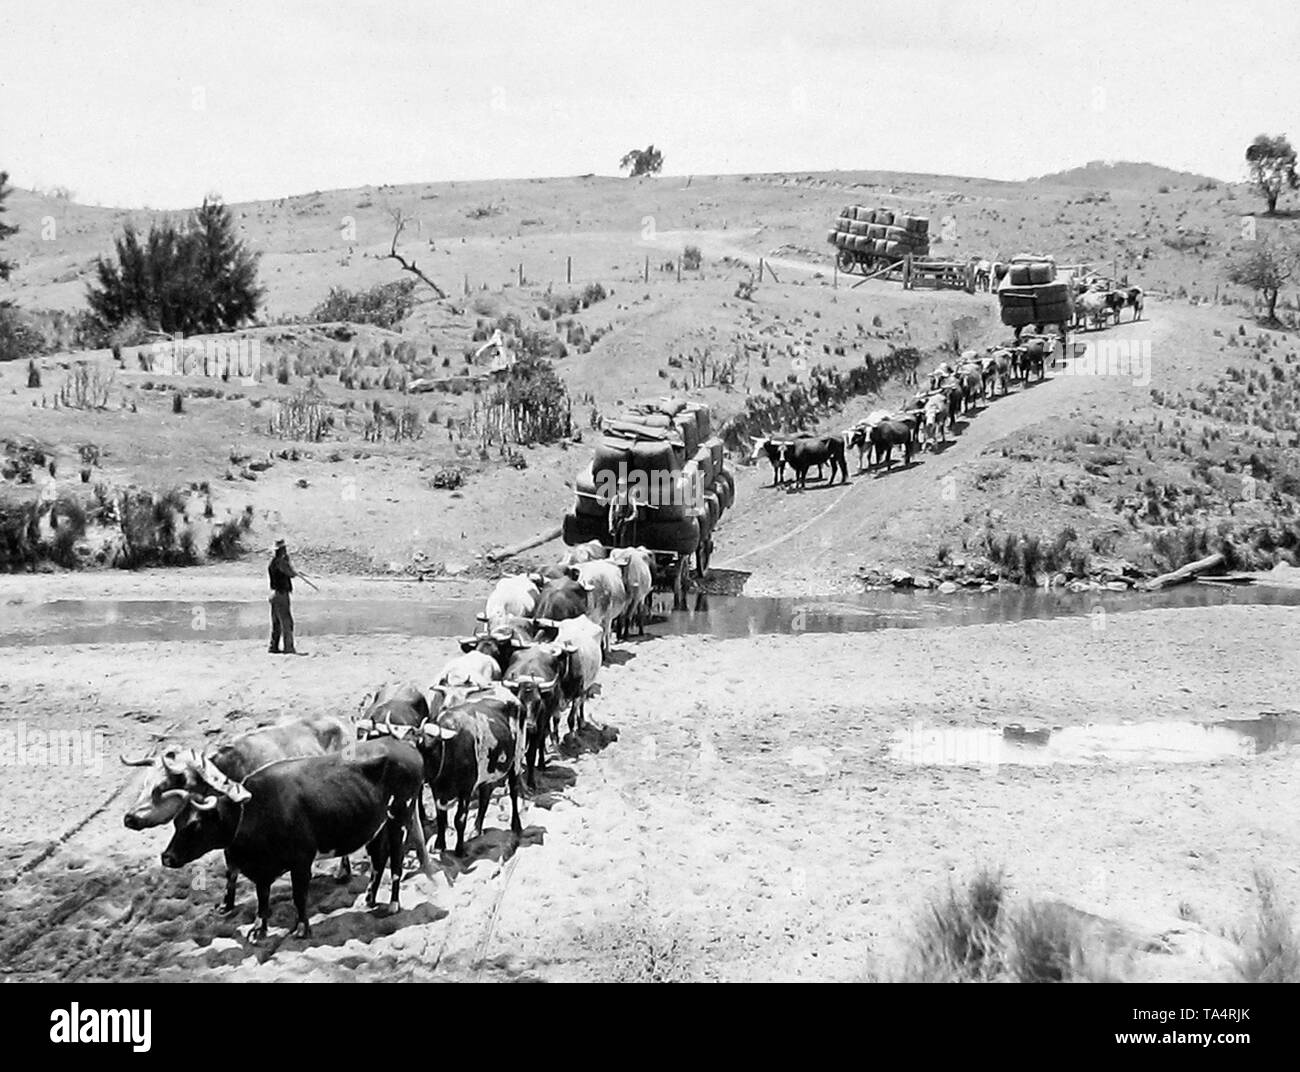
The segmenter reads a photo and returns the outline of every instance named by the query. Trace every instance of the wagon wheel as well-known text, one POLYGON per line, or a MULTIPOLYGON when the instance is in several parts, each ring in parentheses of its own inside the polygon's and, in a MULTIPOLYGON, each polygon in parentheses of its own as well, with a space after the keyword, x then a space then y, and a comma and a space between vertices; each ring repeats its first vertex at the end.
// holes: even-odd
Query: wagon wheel
POLYGON ((851 274, 857 261, 852 251, 845 249, 839 249, 837 253, 837 266, 839 270, 847 274, 851 274))
POLYGON ((686 596, 686 587, 690 564, 690 555, 679 555, 675 564, 673 584, 674 602, 674 610, 685 610, 687 605, 686 596))

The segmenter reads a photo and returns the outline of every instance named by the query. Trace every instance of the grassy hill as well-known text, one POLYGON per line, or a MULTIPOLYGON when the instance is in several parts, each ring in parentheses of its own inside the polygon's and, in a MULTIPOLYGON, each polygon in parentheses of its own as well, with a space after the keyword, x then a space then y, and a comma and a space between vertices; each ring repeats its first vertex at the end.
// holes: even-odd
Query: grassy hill
MULTIPOLYGON (((1251 295, 1224 282, 1227 261, 1243 248, 1241 216, 1262 207, 1245 185, 1214 184, 1148 164, 1091 165, 1026 183, 870 171, 622 179, 599 177, 361 187, 231 206, 246 242, 259 253, 267 296, 261 324, 243 334, 256 339, 267 374, 253 385, 151 375, 129 349, 121 367, 97 357, 113 380, 107 410, 55 409, 53 396, 71 373, 72 354, 43 357, 41 388, 28 387, 25 365, 0 366, 0 415, 8 438, 40 442, 71 473, 86 441, 103 448, 96 483, 209 485, 217 518, 254 506, 258 537, 280 532, 352 569, 413 559, 468 563, 487 546, 524 538, 558 519, 587 448, 538 447, 518 461, 477 444, 482 396, 459 388, 406 396, 402 380, 463 375, 474 350, 504 317, 555 340, 556 368, 574 400, 575 425, 590 433, 591 420, 638 396, 688 392, 712 404, 721 423, 759 400, 808 385, 811 364, 848 368, 905 346, 929 355, 1004 339, 990 295, 903 289, 895 282, 833 283, 826 228, 846 202, 891 206, 931 217, 937 255, 1007 257, 1028 249, 1112 270, 1151 292, 1147 321, 1125 332, 1157 345, 1152 383, 1085 397, 1061 387, 1031 403, 1005 403, 988 446, 1006 471, 970 484, 972 510, 935 498, 922 465, 882 505, 865 496, 850 529, 885 510, 898 523, 866 526, 846 555, 826 551, 807 583, 832 587, 857 564, 924 563, 940 548, 972 547, 1019 519, 1051 539, 1068 523, 1085 544, 1142 495, 1142 480, 1165 484, 1190 465, 1185 431, 1146 457, 1137 427, 1170 429, 1169 403, 1198 407, 1191 441, 1216 444, 1206 464, 1223 470, 1222 446, 1260 455, 1259 472, 1287 472, 1275 456, 1290 449, 1289 401, 1297 368, 1286 337, 1232 339, 1252 318, 1251 295), (400 248, 450 294, 446 302, 419 287, 419 304, 397 331, 309 323, 309 313, 335 286, 358 290, 404 277, 389 254, 394 209, 410 217, 400 248), (329 439, 250 477, 244 460, 296 446, 270 434, 270 412, 314 380, 337 420, 329 439), (376 403, 387 412, 410 409, 424 434, 417 441, 367 440, 364 424, 376 403), (1119 480, 1066 445, 1090 437, 1122 441, 1119 480), (1031 483, 1045 452, 1060 461, 1058 497, 1031 483), (460 467, 470 481, 458 498, 430 487, 436 473, 460 467), (750 301, 736 295, 762 256, 770 269, 750 301), (701 268, 678 276, 675 259, 691 244, 702 251, 701 268), (582 304, 583 291, 598 284, 605 297, 582 304), (1248 352, 1259 368, 1228 368, 1248 352)), ((7 292, 28 311, 79 309, 92 266, 127 221, 145 228, 155 213, 91 207, 19 190, 9 200, 9 218, 22 229, 5 252, 19 263, 7 292)), ((778 514, 793 528, 808 520, 809 507, 756 497, 762 476, 754 469, 750 498, 732 518, 733 550, 764 545, 778 514)), ((839 414, 823 414, 827 427, 911 393, 901 381, 839 414)), ((1293 239, 1294 220, 1259 219, 1261 233, 1293 239)), ((1133 537, 1130 554, 1149 544, 1145 527, 1133 537)), ((951 457, 974 467, 958 442, 951 457)), ((1284 295, 1282 310, 1291 317, 1296 296, 1284 295)), ((1173 516, 1162 507, 1144 525, 1173 516)))

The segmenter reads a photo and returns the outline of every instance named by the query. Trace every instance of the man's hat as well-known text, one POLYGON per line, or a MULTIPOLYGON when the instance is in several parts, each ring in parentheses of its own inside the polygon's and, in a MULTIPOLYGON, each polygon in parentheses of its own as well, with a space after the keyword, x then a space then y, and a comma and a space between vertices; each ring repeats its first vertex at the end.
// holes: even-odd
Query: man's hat
POLYGON ((275 548, 282 548, 286 547, 286 543, 284 539, 280 538, 275 541, 275 548))

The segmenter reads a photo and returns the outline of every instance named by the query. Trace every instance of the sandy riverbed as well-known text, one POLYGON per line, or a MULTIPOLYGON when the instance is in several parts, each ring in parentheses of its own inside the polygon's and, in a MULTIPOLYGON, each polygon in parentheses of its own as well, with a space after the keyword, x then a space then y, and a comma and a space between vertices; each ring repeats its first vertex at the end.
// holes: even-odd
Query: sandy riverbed
MULTIPOLYGON (((8 726, 99 732, 100 769, 10 767, 0 807, 7 870, 24 869, 0 900, 0 966, 17 976, 267 978, 439 977, 845 979, 893 970, 921 899, 985 863, 1005 866, 1014 895, 1064 899, 1087 910, 1157 928, 1184 904, 1211 929, 1241 925, 1250 909, 1253 865, 1269 867, 1293 904, 1300 899, 1300 817, 1294 804, 1296 752, 1168 766, 1146 763, 1045 767, 927 767, 891 761, 890 742, 908 727, 1045 726, 1248 717, 1291 704, 1296 673, 1294 610, 1267 606, 1111 614, 1100 631, 1090 618, 846 636, 763 636, 735 641, 654 637, 620 646, 589 712, 608 728, 554 765, 544 791, 527 806, 523 847, 505 860, 505 803, 496 803, 468 866, 407 883, 402 914, 385 920, 362 910, 362 876, 338 888, 323 861, 312 892, 317 938, 279 943, 291 921, 287 881, 276 886, 271 945, 253 951, 240 936, 253 911, 252 888, 241 884, 239 929, 210 913, 220 894, 220 858, 169 873, 157 861, 167 832, 128 833, 120 818, 134 790, 114 756, 151 747, 156 732, 196 743, 304 710, 351 713, 367 688, 386 678, 427 679, 454 650, 449 640, 317 637, 307 658, 273 658, 251 644, 203 641, 8 649, 0 705, 8 726), (34 867, 44 845, 71 831, 63 845, 34 867)), ((1127 970, 1142 976, 1208 977, 1226 969, 1203 949, 1193 956, 1143 956, 1127 970)))

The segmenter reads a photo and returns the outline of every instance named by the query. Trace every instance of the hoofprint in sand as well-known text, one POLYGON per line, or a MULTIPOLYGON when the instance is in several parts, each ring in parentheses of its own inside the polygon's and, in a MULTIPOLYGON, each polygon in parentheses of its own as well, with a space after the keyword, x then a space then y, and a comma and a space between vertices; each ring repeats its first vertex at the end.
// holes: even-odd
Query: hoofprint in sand
POLYGON ((1287 705, 1294 687, 1293 609, 1262 606, 1143 612, 1047 621, 838 636, 765 636, 729 641, 650 637, 618 646, 588 715, 602 726, 553 764, 525 810, 522 846, 509 853, 507 803, 497 799, 465 865, 444 857, 437 880, 418 875, 403 885, 403 912, 389 917, 364 910, 365 864, 346 887, 334 884, 332 861, 319 861, 310 896, 314 938, 289 941, 289 882, 275 884, 270 939, 260 948, 246 944, 254 891, 241 879, 236 917, 217 917, 223 876, 219 853, 178 872, 163 869, 158 858, 169 831, 127 832, 121 818, 142 780, 115 759, 154 747, 156 734, 199 745, 283 716, 354 711, 368 688, 385 679, 428 680, 456 649, 449 639, 315 637, 309 657, 277 660, 253 644, 202 641, 7 649, 0 699, 6 731, 90 731, 97 743, 80 767, 10 765, 0 803, 5 870, 17 878, 0 896, 0 967, 10 978, 421 979, 854 979, 894 972, 922 902, 985 864, 1005 867, 1012 896, 1056 900, 1169 937, 1162 953, 1118 952, 1131 978, 1212 978, 1230 969, 1215 931, 1243 925, 1252 907, 1252 867, 1269 868, 1291 904, 1300 896, 1294 751, 1192 764, 928 767, 891 761, 890 743, 909 727, 1050 726, 1249 717, 1287 705), (1205 923, 1192 952, 1175 940, 1180 904, 1205 923))

